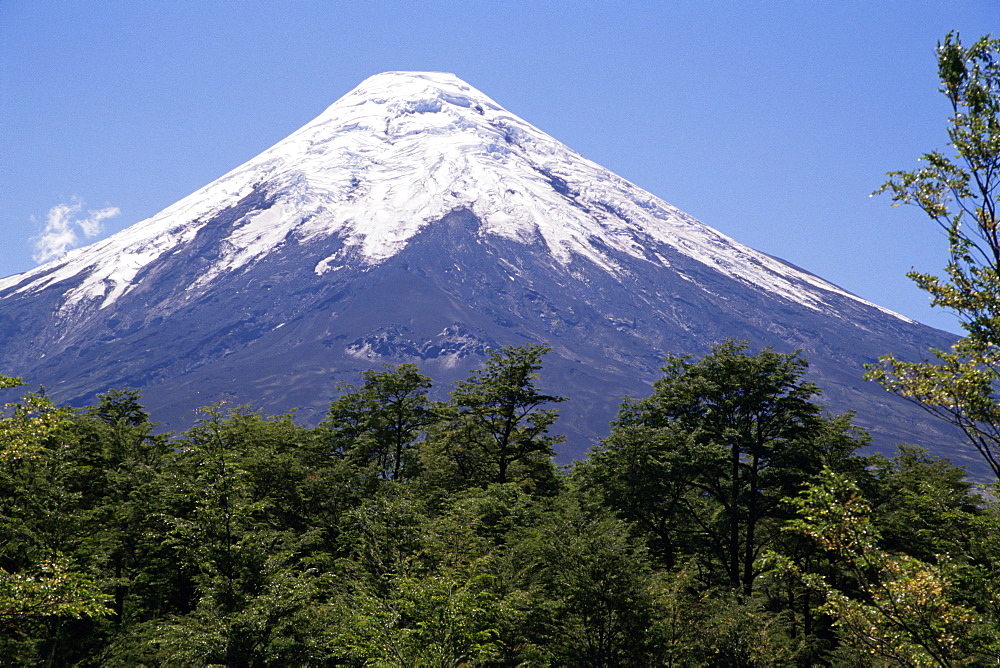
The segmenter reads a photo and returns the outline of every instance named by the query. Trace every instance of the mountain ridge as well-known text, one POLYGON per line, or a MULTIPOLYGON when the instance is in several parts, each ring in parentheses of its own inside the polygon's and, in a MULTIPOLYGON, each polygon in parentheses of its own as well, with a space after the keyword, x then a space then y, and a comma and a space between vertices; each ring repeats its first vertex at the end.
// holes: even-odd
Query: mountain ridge
POLYGON ((81 405, 109 387, 141 387, 154 414, 172 426, 190 422, 193 408, 223 399, 276 412, 301 407, 304 420, 317 421, 340 380, 355 380, 358 370, 385 362, 417 361, 440 384, 459 379, 497 346, 541 342, 552 346, 543 382, 551 391, 571 397, 557 426, 573 436, 564 457, 580 455, 606 428, 623 394, 643 395, 668 353, 699 353, 729 337, 788 353, 801 348, 833 411, 859 409, 859 420, 887 450, 895 438, 930 446, 958 440, 916 408, 859 379, 864 365, 889 352, 914 359, 932 347, 947 347, 955 339, 862 299, 804 270, 738 243, 564 146, 451 74, 397 73, 374 75, 281 142, 149 219, 29 272, 0 280, 0 331, 8 342, 0 357, 3 368, 45 384, 53 396, 81 405))
MULTIPOLYGON (((614 248, 654 263, 664 261, 635 241, 645 235, 709 264, 719 261, 718 247, 741 255, 742 262, 718 268, 752 284, 770 278, 769 288, 812 308, 820 301, 807 286, 859 298, 818 277, 730 239, 590 161, 504 109, 451 74, 390 72, 372 76, 289 137, 156 215, 104 240, 31 271, 0 280, 0 291, 13 286, 18 293, 73 277, 100 263, 115 270, 94 271, 66 297, 66 310, 83 300, 100 299, 102 309, 135 285, 139 271, 173 248, 193 238, 206 220, 220 214, 224 202, 249 196, 259 188, 278 188, 282 194, 257 216, 246 217, 227 239, 222 260, 190 287, 195 290, 223 271, 234 271, 259 258, 294 234, 303 243, 338 232, 345 247, 316 264, 320 275, 349 260, 376 264, 399 251, 421 227, 453 210, 468 206, 487 223, 484 232, 527 242, 540 234, 553 257, 565 265, 575 253, 612 272, 615 268, 601 246, 614 248), (427 132, 454 136, 457 124, 459 140, 437 144, 409 163, 394 153, 388 158, 372 159, 370 143, 419 135, 419 146, 427 145, 427 132), (435 187, 418 192, 394 186, 419 166, 429 173, 419 178, 435 187), (496 168, 497 177, 479 169, 483 154, 521 153, 496 168), (470 123, 468 109, 493 112, 486 125, 470 123), (551 189, 571 204, 570 216, 551 205, 551 189), (423 119, 413 129, 412 115, 445 115, 445 123, 423 119), (386 139, 377 132, 357 132, 384 124, 386 139), (384 162, 389 173, 370 175, 384 162), (583 167, 569 174, 570 158, 583 167), (386 90, 395 87, 404 89, 391 98, 386 90), (284 212, 287 203, 295 203, 301 208, 284 212), (370 190, 359 204, 358 190, 370 190), (531 144, 533 158, 526 155, 525 143, 531 144), (462 134, 472 130, 476 143, 462 134), (427 200, 441 200, 435 209, 427 200), (545 210, 530 206, 541 201, 545 210), (642 208, 653 213, 641 218, 642 208), (88 264, 77 260, 97 257, 88 264)), ((404 155, 417 151, 406 146, 404 155)))

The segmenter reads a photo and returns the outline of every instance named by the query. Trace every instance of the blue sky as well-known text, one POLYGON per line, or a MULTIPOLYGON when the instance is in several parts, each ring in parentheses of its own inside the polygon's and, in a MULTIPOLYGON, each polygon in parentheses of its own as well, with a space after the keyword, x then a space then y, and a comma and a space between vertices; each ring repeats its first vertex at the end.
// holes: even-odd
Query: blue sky
POLYGON ((369 75, 388 70, 452 71, 512 111, 583 154, 739 241, 798 265, 870 300, 936 327, 957 330, 953 316, 927 307, 927 298, 904 277, 906 270, 936 271, 945 264, 946 244, 940 232, 917 211, 891 207, 887 198, 868 198, 888 170, 913 168, 920 153, 946 147, 947 102, 937 91, 934 46, 949 30, 958 30, 966 42, 1000 29, 1000 4, 993 0, 787 2, 522 0, 518 1, 193 1, 149 2, 0 0, 0 276, 26 271, 41 257, 77 243, 89 243, 146 218, 245 161, 297 129, 369 75))

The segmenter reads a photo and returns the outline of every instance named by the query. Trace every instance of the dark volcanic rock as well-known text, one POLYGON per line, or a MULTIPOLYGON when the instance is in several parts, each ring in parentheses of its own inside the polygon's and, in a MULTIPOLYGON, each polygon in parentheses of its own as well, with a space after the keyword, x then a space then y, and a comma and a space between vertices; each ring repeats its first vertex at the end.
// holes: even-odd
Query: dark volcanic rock
POLYGON ((918 443, 980 471, 981 466, 952 433, 916 407, 862 381, 863 365, 888 352, 913 360, 955 338, 867 303, 793 266, 742 246, 579 156, 450 75, 392 74, 375 76, 289 139, 150 220, 31 272, 0 281, 0 372, 23 376, 58 400, 82 406, 110 387, 140 387, 154 418, 175 429, 192 424, 196 408, 217 401, 246 403, 271 413, 296 409, 305 423, 320 420, 340 380, 356 381, 358 370, 384 363, 414 362, 436 381, 440 397, 498 346, 543 342, 551 346, 541 385, 572 400, 561 405, 557 430, 569 435, 561 459, 579 457, 605 433, 623 395, 645 396, 666 353, 703 353, 712 344, 731 337, 784 352, 802 351, 831 411, 856 410, 858 423, 871 430, 879 447, 888 450, 897 442, 918 443))

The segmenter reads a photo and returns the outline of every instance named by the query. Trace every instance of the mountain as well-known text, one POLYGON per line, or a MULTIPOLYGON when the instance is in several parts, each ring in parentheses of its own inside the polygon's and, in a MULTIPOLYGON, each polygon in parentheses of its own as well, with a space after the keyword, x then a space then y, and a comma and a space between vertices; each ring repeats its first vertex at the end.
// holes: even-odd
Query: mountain
POLYGON ((922 444, 974 467, 979 463, 946 446, 958 438, 921 411, 860 379, 863 365, 890 351, 904 358, 921 358, 929 347, 947 347, 955 338, 877 306, 797 267, 736 242, 569 149, 449 73, 390 72, 370 77, 305 126, 260 155, 145 221, 33 270, 0 280, 0 372, 23 376, 60 401, 82 405, 110 387, 139 387, 154 417, 177 429, 193 422, 193 409, 218 400, 250 404, 272 413, 298 408, 304 422, 319 421, 340 380, 357 380, 357 370, 385 362, 414 361, 445 390, 499 345, 545 342, 554 349, 546 359, 543 386, 573 399, 561 407, 560 431, 569 435, 563 458, 581 455, 606 428, 623 394, 646 395, 666 352, 703 353, 709 344, 733 337, 788 352, 801 349, 832 411, 853 410, 883 448, 901 440, 922 444))

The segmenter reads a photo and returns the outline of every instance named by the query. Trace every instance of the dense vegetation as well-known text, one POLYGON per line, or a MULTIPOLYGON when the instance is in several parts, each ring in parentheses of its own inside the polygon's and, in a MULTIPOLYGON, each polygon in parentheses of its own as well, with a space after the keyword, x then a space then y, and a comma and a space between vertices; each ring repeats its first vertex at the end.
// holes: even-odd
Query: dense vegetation
POLYGON ((263 416, 246 408, 210 408, 193 428, 176 435, 157 434, 134 389, 107 392, 95 406, 74 413, 34 394, 7 410, 0 449, 0 657, 16 665, 333 665, 360 666, 948 665, 989 663, 998 657, 1000 518, 996 504, 975 495, 959 469, 910 447, 890 459, 856 454, 868 440, 845 416, 827 417, 815 403, 817 388, 801 379, 807 363, 796 357, 725 342, 702 358, 671 357, 649 397, 625 401, 609 437, 584 460, 563 471, 552 465, 557 401, 536 388, 544 347, 502 348, 440 403, 427 399, 432 382, 411 364, 369 371, 332 401, 326 420, 313 429, 298 425, 292 416, 263 416))

